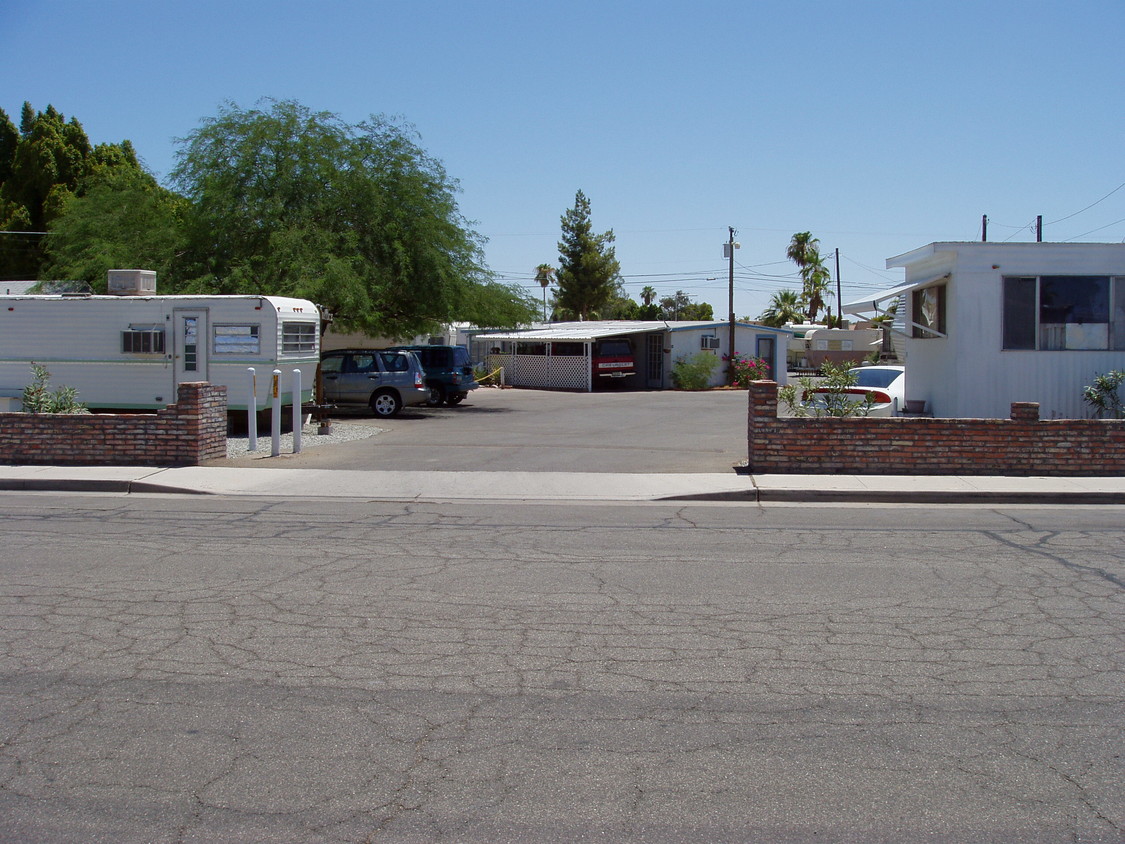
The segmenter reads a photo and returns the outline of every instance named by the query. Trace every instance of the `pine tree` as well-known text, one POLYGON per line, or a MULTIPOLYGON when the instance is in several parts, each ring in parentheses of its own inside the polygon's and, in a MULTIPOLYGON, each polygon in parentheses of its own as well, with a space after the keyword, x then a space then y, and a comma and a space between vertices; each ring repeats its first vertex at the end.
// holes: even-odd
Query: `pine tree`
POLYGON ((556 300, 559 309, 573 314, 583 320, 596 316, 598 311, 610 303, 618 290, 620 266, 615 256, 613 231, 609 230, 601 234, 593 234, 590 218, 590 202, 580 189, 576 194, 574 206, 561 217, 562 237, 559 243, 560 265, 557 274, 558 293, 556 300))

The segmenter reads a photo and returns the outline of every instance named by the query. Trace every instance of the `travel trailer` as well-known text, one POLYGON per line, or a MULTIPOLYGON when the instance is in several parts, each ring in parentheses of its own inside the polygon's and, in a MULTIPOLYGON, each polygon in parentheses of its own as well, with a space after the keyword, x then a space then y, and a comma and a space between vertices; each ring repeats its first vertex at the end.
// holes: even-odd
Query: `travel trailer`
POLYGON ((199 381, 226 386, 229 411, 248 409, 251 379, 248 369, 254 367, 257 408, 270 408, 273 369, 281 370, 279 391, 288 402, 295 368, 301 371, 302 401, 311 401, 319 355, 320 317, 311 301, 287 297, 236 295, 225 296, 155 295, 155 272, 140 270, 110 270, 108 294, 0 295, 0 396, 15 400, 33 379, 32 363, 43 365, 50 373, 50 388, 76 387, 78 400, 92 409, 140 410, 159 409, 175 401, 178 383, 199 381))

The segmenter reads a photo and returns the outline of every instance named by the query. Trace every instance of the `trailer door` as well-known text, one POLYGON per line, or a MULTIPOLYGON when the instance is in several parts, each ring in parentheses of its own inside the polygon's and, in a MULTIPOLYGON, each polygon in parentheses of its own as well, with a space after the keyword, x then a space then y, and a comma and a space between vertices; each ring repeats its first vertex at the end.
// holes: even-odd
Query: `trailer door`
POLYGON ((207 309, 174 309, 173 316, 175 327, 175 376, 177 385, 184 382, 199 382, 208 381, 208 340, 207 309))

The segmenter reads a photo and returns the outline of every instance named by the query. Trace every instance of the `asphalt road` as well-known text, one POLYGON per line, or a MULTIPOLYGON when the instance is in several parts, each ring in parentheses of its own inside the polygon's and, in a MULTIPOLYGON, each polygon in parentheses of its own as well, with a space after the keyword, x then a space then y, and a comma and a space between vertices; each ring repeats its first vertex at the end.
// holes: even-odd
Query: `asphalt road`
MULTIPOLYGON (((286 457, 286 467, 392 470, 621 472, 627 473, 728 472, 746 460, 748 399, 745 391, 708 391, 699 393, 613 390, 591 393, 569 393, 479 388, 457 408, 410 407, 390 420, 374 420, 367 411, 345 412, 338 417, 346 424, 367 425, 380 431, 374 437, 346 444, 309 448, 300 455, 286 457)), ((261 465, 253 457, 221 461, 223 465, 261 465)))
POLYGON ((819 507, 802 506, 441 504, 7 493, 0 496, 0 840, 70 842, 882 841, 1119 842, 1125 833, 1123 785, 1125 508, 819 507))

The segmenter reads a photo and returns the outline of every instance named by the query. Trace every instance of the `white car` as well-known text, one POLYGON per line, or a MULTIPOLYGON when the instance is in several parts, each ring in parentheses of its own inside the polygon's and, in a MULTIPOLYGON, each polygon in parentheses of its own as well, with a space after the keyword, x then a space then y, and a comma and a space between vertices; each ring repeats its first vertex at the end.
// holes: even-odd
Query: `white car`
MULTIPOLYGON (((903 410, 905 403, 905 368, 901 366, 873 366, 852 367, 849 372, 857 376, 856 385, 841 392, 848 402, 862 402, 868 394, 873 395, 873 402, 866 415, 874 417, 896 415, 903 410)), ((832 403, 828 396, 829 390, 821 388, 811 398, 811 403, 823 406, 832 403)))

